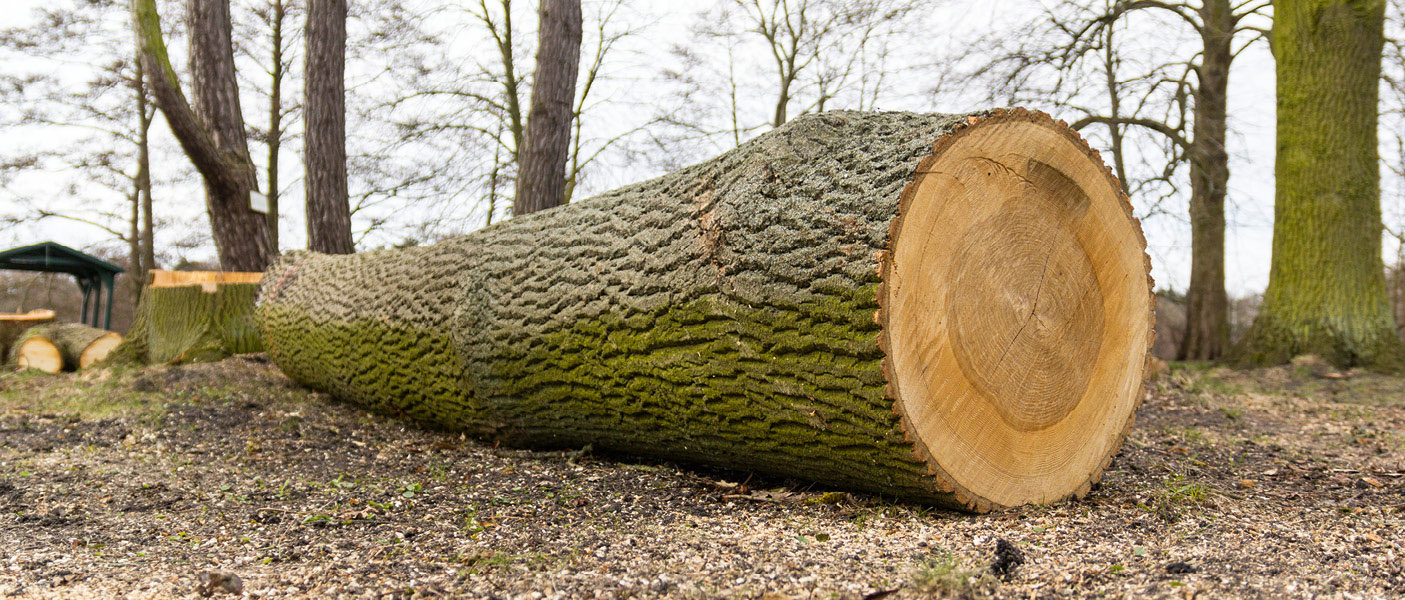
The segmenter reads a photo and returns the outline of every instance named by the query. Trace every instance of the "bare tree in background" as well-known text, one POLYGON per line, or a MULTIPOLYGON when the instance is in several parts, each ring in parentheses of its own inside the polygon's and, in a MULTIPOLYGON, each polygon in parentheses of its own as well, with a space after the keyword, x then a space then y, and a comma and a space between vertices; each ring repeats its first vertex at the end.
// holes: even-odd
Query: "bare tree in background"
POLYGON ((351 217, 348 203, 345 136, 345 89, 344 82, 347 8, 346 0, 309 0, 306 33, 307 40, 304 111, 305 125, 305 194, 307 227, 310 250, 333 254, 350 254, 355 252, 351 231, 351 217))
MULTIPOLYGON (((122 195, 124 208, 118 209, 89 197, 80 202, 59 202, 55 196, 15 198, 23 210, 4 219, 17 226, 33 220, 61 219, 102 229, 125 246, 129 293, 134 303, 148 270, 155 267, 150 128, 154 115, 140 62, 134 59, 130 30, 119 6, 81 2, 42 8, 35 26, 0 31, 0 48, 34 60, 63 64, 64 68, 45 68, 29 74, 16 69, 0 76, 0 102, 23 108, 8 125, 14 127, 55 127, 81 134, 73 144, 34 154, 15 148, 5 150, 4 162, 73 173, 83 181, 122 195), (93 65, 77 57, 84 52, 103 52, 109 58, 93 65), (86 72, 77 83, 71 75, 74 69, 86 72)), ((63 195, 83 195, 75 180, 68 187, 49 185, 46 190, 64 189, 63 195)))
POLYGON ((129 280, 132 284, 130 292, 133 306, 139 301, 142 290, 148 280, 148 273, 156 267, 155 254, 153 204, 152 193, 150 129, 156 108, 150 101, 146 77, 141 60, 134 55, 133 62, 135 76, 131 82, 132 91, 136 100, 137 118, 137 172, 133 185, 130 235, 132 239, 129 280))
POLYGON ((1230 335, 1224 265, 1225 204, 1229 174, 1226 146, 1228 82, 1233 59, 1252 44, 1265 38, 1264 14, 1271 6, 1270 0, 1204 0, 1200 3, 1154 0, 1108 0, 1095 8, 1073 1, 1058 4, 1023 29, 1002 36, 997 57, 982 64, 977 80, 994 81, 992 97, 1019 101, 1050 102, 1085 113, 1071 125, 1080 130, 1096 124, 1107 128, 1114 169, 1128 191, 1138 191, 1150 183, 1166 184, 1174 195, 1180 188, 1172 177, 1182 163, 1188 167, 1190 184, 1189 207, 1192 240, 1191 278, 1186 296, 1187 308, 1186 331, 1177 356, 1183 360, 1214 360, 1229 351, 1230 335), (1120 25, 1143 14, 1156 14, 1189 29, 1199 42, 1196 51, 1184 57, 1153 56, 1151 66, 1131 75, 1124 72, 1125 59, 1117 36, 1120 25), (1141 129, 1161 137, 1166 149, 1167 165, 1145 181, 1130 182, 1124 149, 1129 129, 1141 129), (1092 83, 1100 84, 1102 95, 1079 93, 1092 83))
POLYGON ((532 99, 525 132, 518 158, 519 165, 513 209, 514 217, 560 205, 565 202, 566 175, 565 168, 570 146, 576 83, 579 71, 582 24, 580 0, 541 0, 536 70, 532 87, 532 99))
POLYGON ((303 31, 295 26, 295 20, 302 12, 303 4, 296 0, 247 0, 234 5, 234 40, 236 57, 246 59, 237 71, 240 76, 240 87, 258 97, 268 111, 266 128, 249 123, 249 139, 265 146, 264 168, 268 209, 266 217, 269 225, 270 248, 276 255, 281 247, 280 233, 281 209, 284 182, 281 159, 285 145, 293 135, 289 129, 290 123, 301 107, 300 103, 286 100, 284 91, 294 74, 293 64, 297 42, 303 31), (256 68, 246 68, 251 62, 256 68))
POLYGON ((256 189, 255 168, 250 158, 235 74, 229 4, 227 0, 192 1, 188 5, 191 75, 196 99, 193 105, 186 100, 166 51, 155 0, 132 0, 134 22, 143 63, 156 101, 176 137, 205 183, 208 212, 222 268, 235 271, 262 271, 270 261, 272 253, 267 219, 250 208, 250 192, 256 189))
MULTIPOLYGON (((413 172, 432 176, 403 186, 353 186, 353 215, 390 201, 410 201, 435 213, 425 224, 448 223, 452 233, 456 215, 471 209, 473 225, 490 224, 510 212, 526 127, 529 96, 534 76, 525 65, 535 50, 531 12, 523 3, 510 0, 477 0, 464 6, 454 2, 428 14, 437 20, 464 19, 463 35, 489 51, 468 55, 444 52, 447 41, 399 44, 409 52, 389 53, 397 61, 386 90, 396 92, 367 107, 351 109, 358 121, 376 115, 394 126, 395 137, 369 140, 392 155, 408 148, 434 148, 419 159, 436 161, 433 168, 418 164, 413 172), (406 197, 430 188, 440 191, 415 201, 406 197), (479 198, 476 203, 464 203, 464 198, 479 198)), ((628 41, 641 30, 643 19, 622 0, 601 0, 582 4, 583 25, 576 93, 570 109, 570 138, 565 170, 564 203, 590 187, 592 178, 611 173, 600 165, 628 155, 651 119, 650 110, 622 108, 630 103, 647 106, 636 94, 623 93, 617 75, 629 54, 628 41)), ((378 11, 384 33, 377 39, 434 38, 393 11, 378 11)), ((352 154, 353 178, 369 169, 384 169, 394 163, 366 161, 352 154)), ((393 185, 399 181, 391 172, 382 180, 393 185)))
MULTIPOLYGON (((775 82, 774 110, 770 125, 774 127, 785 123, 791 114, 790 107, 797 99, 798 87, 805 84, 803 77, 810 75, 812 82, 809 102, 799 113, 823 111, 827 103, 852 83, 856 76, 869 71, 859 58, 886 29, 901 21, 919 5, 914 3, 889 0, 729 0, 733 9, 741 13, 739 21, 746 33, 757 36, 764 41, 773 62, 775 82)), ((729 18, 720 22, 738 24, 729 18)))
POLYGON ((910 28, 920 4, 910 0, 726 0, 699 15, 692 41, 676 44, 670 51, 679 64, 664 70, 664 79, 674 87, 678 105, 668 107, 658 120, 674 131, 654 135, 657 144, 668 151, 662 168, 673 169, 698 158, 696 154, 677 150, 696 146, 699 139, 714 139, 723 143, 712 151, 734 146, 763 129, 781 125, 794 116, 834 108, 872 110, 890 85, 889 44, 910 28), (751 107, 766 107, 764 117, 751 107))
POLYGON ((1381 163, 1383 167, 1382 202, 1386 218, 1384 222, 1385 234, 1396 246, 1392 264, 1387 264, 1388 288, 1398 331, 1405 340, 1405 267, 1405 223, 1405 6, 1397 1, 1386 5, 1385 34, 1382 67, 1382 79, 1385 84, 1381 91, 1380 129, 1383 151, 1381 163))

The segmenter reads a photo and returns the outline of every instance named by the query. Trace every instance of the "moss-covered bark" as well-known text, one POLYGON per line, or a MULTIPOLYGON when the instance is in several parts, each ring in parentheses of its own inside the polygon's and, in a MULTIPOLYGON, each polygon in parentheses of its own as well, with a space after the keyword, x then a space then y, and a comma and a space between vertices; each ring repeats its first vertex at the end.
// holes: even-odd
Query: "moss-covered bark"
POLYGON ((1278 81, 1275 225, 1270 280, 1261 311, 1237 352, 1239 361, 1250 364, 1277 364, 1300 354, 1318 354, 1338 364, 1399 368, 1402 350, 1386 292, 1381 251, 1382 230, 1377 143, 1377 100, 1383 38, 1384 0, 1285 0, 1275 3, 1273 39, 1278 81))
POLYGON ((270 356, 293 378, 361 404, 520 445, 596 448, 789 476, 925 501, 954 503, 904 439, 885 388, 875 322, 878 252, 884 250, 902 191, 933 142, 965 121, 965 116, 829 113, 796 120, 712 161, 563 208, 528 215, 434 246, 336 257, 304 252, 287 255, 265 273, 258 312, 270 356))
POLYGON ((253 319, 253 309, 259 285, 251 283, 222 283, 212 292, 205 292, 200 285, 161 287, 147 287, 140 302, 132 325, 122 343, 106 360, 114 362, 132 362, 145 364, 201 362, 217 360, 233 354, 263 351, 262 338, 253 319))
POLYGON ((59 349, 63 359, 65 370, 76 370, 80 368, 80 359, 83 352, 94 342, 110 333, 109 331, 80 324, 68 323, 49 326, 45 334, 59 349))
MULTIPOLYGON (((284 256, 263 275, 257 314, 270 357, 292 378, 362 405, 517 445, 595 448, 805 479, 898 497, 967 508, 989 508, 943 482, 902 431, 879 343, 880 273, 901 201, 920 166, 938 141, 972 121, 971 116, 836 112, 800 117, 713 160, 572 205, 533 213, 433 246, 338 256, 299 252, 284 256)), ((940 225, 921 220, 908 236, 942 236, 940 225)), ((1013 134, 998 151, 1018 152, 1021 143, 1052 151, 1013 134)), ((1037 182, 1022 179, 1013 198, 1042 193, 1037 182)), ((1048 496, 1065 497, 1096 479, 1096 473, 1048 496)))

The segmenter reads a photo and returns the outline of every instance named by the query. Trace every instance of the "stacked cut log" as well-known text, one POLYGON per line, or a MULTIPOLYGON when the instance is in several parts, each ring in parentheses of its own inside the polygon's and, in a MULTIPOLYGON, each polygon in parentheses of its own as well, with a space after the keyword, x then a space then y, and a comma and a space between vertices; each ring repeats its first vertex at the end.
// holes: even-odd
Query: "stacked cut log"
POLYGON ((64 370, 72 371, 84 369, 103 359, 122 342, 122 336, 116 333, 79 324, 68 323, 36 326, 24 331, 16 340, 9 353, 9 361, 20 369, 36 369, 50 373, 57 373, 64 370))
POLYGON ((261 273, 159 271, 152 271, 151 282, 144 290, 132 325, 124 343, 110 357, 115 362, 154 364, 204 362, 219 360, 230 355, 263 351, 262 339, 253 319, 253 309, 261 273))
POLYGON ((338 256, 301 252, 285 256, 265 273, 257 312, 270 356, 290 377, 353 402, 512 444, 605 450, 784 476, 975 511, 1086 494, 1119 447, 1141 397, 1143 369, 1152 338, 1152 296, 1144 239, 1120 185, 1076 132, 1040 113, 1017 110, 955 115, 834 112, 798 118, 713 160, 566 207, 535 213, 431 246, 338 256))
POLYGON ((8 356, 9 349, 19 335, 29 328, 54 321, 55 314, 52 310, 44 309, 36 309, 23 313, 0 313, 0 356, 8 356))

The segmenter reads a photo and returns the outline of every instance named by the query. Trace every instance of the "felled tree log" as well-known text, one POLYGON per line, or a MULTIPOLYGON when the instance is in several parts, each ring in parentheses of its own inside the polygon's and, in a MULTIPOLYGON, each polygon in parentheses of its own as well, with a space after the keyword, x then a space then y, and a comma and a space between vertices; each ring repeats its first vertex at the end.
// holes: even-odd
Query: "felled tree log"
POLYGON ((202 362, 219 360, 233 354, 263 351, 262 338, 253 319, 253 309, 261 274, 232 272, 191 272, 153 271, 152 283, 144 289, 133 323, 124 342, 111 356, 112 361, 145 364, 202 362))
POLYGON ((801 117, 710 161, 568 206, 528 215, 432 246, 340 256, 292 253, 267 270, 257 311, 271 357, 290 377, 354 402, 518 445, 593 448, 772 474, 979 511, 1085 494, 1118 448, 1138 403, 1152 332, 1152 300, 1144 238, 1118 183, 1079 136, 1042 114, 1016 110, 960 115, 837 112, 801 117))
POLYGON ((56 343, 45 334, 44 326, 29 329, 22 333, 11 346, 8 357, 9 363, 22 370, 27 369, 35 369, 51 374, 62 372, 64 366, 62 354, 56 343))
POLYGON ((78 324, 64 324, 52 326, 49 334, 59 349, 63 357, 65 367, 70 370, 78 370, 85 369, 105 357, 122 342, 122 336, 114 332, 78 324))
POLYGON ((55 319, 55 314, 52 310, 44 309, 37 309, 24 313, 0 313, 0 355, 8 356, 9 349, 21 333, 32 327, 51 322, 55 319))
POLYGON ((36 368, 52 374, 63 370, 81 370, 103 359, 122 342, 122 336, 116 333, 75 323, 36 326, 27 330, 19 337, 10 355, 11 362, 21 368, 36 368))

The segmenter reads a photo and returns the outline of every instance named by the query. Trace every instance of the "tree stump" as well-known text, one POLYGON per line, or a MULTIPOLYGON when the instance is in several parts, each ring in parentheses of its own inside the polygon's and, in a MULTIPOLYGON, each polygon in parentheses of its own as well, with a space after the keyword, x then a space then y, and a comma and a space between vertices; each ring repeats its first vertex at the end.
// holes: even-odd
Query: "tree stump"
POLYGON ((110 356, 113 361, 147 364, 202 362, 219 360, 230 355, 263 351, 262 340, 253 318, 253 307, 262 273, 191 271, 158 271, 152 271, 151 282, 144 290, 132 325, 123 344, 110 356))

